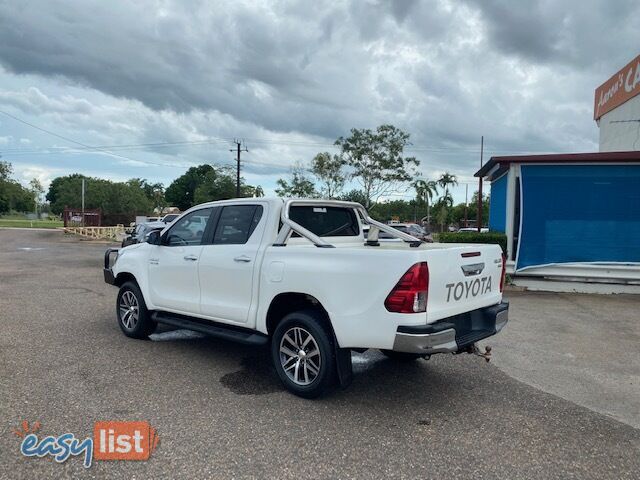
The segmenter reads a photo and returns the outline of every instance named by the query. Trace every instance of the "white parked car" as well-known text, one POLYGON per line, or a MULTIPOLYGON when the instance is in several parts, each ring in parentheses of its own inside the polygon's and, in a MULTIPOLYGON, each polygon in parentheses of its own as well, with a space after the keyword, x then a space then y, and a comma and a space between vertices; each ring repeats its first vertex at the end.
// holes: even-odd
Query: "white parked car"
POLYGON ((128 337, 145 338, 161 323, 253 345, 270 345, 272 359, 282 383, 292 392, 303 397, 315 397, 336 381, 346 386, 351 378, 351 349, 379 349, 392 359, 407 361, 440 353, 473 352, 477 341, 495 335, 508 321, 508 303, 501 301, 505 265, 499 245, 426 244, 405 233, 371 219, 361 205, 351 202, 252 198, 208 203, 191 208, 162 231, 151 233, 147 242, 105 252, 104 281, 119 287, 116 314, 121 329, 128 337), (379 243, 378 236, 381 231, 400 239, 398 243, 379 243), (370 227, 367 240, 363 235, 363 222, 370 227))

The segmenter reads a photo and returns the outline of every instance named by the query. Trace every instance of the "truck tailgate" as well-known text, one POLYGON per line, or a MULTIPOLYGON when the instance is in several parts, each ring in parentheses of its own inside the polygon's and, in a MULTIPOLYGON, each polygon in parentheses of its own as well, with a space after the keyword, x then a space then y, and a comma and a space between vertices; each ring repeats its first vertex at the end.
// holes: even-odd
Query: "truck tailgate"
POLYGON ((502 251, 499 245, 471 245, 447 244, 445 248, 437 248, 424 251, 429 270, 429 281, 427 307, 427 323, 431 323, 444 318, 450 317, 473 310, 497 304, 501 299, 502 295, 500 288, 502 273, 502 251))

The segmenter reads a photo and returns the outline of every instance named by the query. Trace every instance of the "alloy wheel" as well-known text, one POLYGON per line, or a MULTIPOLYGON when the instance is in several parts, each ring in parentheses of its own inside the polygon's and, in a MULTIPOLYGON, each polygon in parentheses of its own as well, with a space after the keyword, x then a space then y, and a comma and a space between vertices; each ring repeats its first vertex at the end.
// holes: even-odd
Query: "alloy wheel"
POLYGON ((132 291, 128 290, 122 294, 119 305, 120 317, 123 326, 128 330, 133 330, 137 325, 139 318, 139 305, 135 295, 132 291))
POLYGON ((317 377, 320 372, 321 364, 321 356, 318 344, 310 332, 300 327, 292 327, 286 331, 281 340, 280 345, 280 359, 281 365, 288 378, 296 384, 303 386, 310 385, 317 377))

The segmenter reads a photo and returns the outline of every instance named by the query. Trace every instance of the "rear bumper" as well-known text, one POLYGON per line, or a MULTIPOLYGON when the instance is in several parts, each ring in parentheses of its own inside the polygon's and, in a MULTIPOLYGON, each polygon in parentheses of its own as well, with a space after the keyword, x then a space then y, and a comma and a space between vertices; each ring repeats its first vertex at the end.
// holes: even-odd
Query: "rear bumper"
POLYGON ((397 328, 393 349, 395 351, 428 355, 438 353, 454 353, 465 349, 478 341, 496 334, 508 323, 508 302, 504 301, 499 304, 465 313, 454 317, 444 319, 429 325, 419 326, 401 326, 397 328))

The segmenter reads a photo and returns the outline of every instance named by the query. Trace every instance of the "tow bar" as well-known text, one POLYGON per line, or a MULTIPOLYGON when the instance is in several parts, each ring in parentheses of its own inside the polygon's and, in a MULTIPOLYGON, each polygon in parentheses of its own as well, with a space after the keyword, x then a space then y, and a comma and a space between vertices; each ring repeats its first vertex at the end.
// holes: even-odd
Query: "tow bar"
POLYGON ((492 348, 491 346, 485 346, 485 351, 483 352, 479 349, 476 343, 475 343, 469 347, 467 351, 467 353, 482 357, 483 358, 488 362, 490 361, 492 348))

